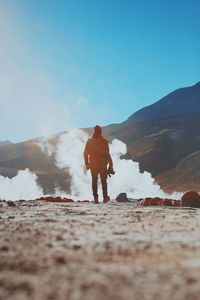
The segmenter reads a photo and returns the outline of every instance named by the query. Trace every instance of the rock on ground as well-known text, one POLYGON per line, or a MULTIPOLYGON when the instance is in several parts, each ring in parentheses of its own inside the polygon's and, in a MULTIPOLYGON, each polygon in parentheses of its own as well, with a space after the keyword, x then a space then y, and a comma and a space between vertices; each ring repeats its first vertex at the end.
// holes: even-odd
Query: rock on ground
POLYGON ((108 204, 54 203, 49 203, 37 201, 28 201, 26 202, 15 202, 16 206, 11 206, 4 202, 0 202, 0 300, 23 300, 28 299, 41 300, 45 299, 54 300, 137 300, 199 299, 200 291, 200 241, 199 237, 200 219, 200 210, 192 208, 142 207, 136 207, 131 203, 120 203, 112 202, 108 204))

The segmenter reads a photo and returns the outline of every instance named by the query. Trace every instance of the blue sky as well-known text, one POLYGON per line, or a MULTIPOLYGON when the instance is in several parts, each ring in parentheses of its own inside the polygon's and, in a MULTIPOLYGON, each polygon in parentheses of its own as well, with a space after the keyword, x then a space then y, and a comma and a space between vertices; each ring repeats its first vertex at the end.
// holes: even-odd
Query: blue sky
POLYGON ((0 140, 20 141, 51 133, 60 131, 73 127, 83 127, 92 126, 98 123, 102 125, 124 121, 135 111, 156 101, 176 88, 192 85, 200 80, 200 40, 199 36, 200 26, 200 2, 196 0, 160 0, 122 1, 54 0, 0 0, 0 39, 0 110, 3 116, 0 122, 1 129, 0 140))

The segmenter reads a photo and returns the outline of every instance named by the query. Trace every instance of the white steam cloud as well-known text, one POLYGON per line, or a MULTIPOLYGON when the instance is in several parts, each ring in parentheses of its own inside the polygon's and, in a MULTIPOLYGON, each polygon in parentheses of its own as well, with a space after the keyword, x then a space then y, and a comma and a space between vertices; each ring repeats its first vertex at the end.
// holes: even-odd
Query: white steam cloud
MULTIPOLYGON (((170 196, 163 192, 158 184, 156 184, 150 173, 147 172, 141 173, 139 169, 139 164, 130 160, 126 160, 121 158, 122 155, 126 154, 127 148, 125 144, 115 138, 110 145, 110 152, 113 159, 114 168, 116 173, 115 175, 108 179, 108 191, 111 198, 116 198, 117 195, 122 192, 126 192, 129 198, 138 198, 159 196, 160 197, 168 197, 170 196)), ((61 135, 55 151, 56 165, 60 168, 65 168, 69 170, 72 179, 71 184, 71 192, 68 196, 57 190, 57 193, 63 196, 71 197, 74 199, 92 199, 91 180, 91 176, 89 171, 85 171, 84 165, 83 154, 84 149, 88 136, 84 131, 76 129, 78 130, 71 130, 61 135)), ((45 150, 46 154, 52 153, 52 147, 45 141, 45 147, 41 143, 41 149, 45 150)), ((180 198, 180 193, 174 193, 171 197, 176 198, 180 198)), ((101 193, 101 187, 99 190, 99 196, 101 193)))
POLYGON ((27 169, 19 171, 17 175, 11 179, 7 177, 0 176, 0 199, 9 200, 20 200, 18 199, 28 200, 35 199, 41 197, 43 194, 42 190, 38 184, 37 183, 37 176, 33 173, 31 172, 27 169))
MULTIPOLYGON (((48 141, 43 138, 37 144, 46 155, 50 156, 54 153, 55 157, 55 164, 61 169, 66 169, 69 171, 71 178, 71 188, 69 193, 67 194, 59 190, 59 186, 55 190, 55 195, 72 198, 76 200, 81 199, 85 199, 92 200, 91 177, 90 171, 85 170, 83 155, 84 148, 88 138, 87 134, 81 130, 77 129, 68 131, 67 133, 61 134, 57 146, 52 146, 48 141)), ((138 199, 136 198, 153 197, 157 196, 165 198, 164 197, 180 198, 181 194, 179 193, 173 193, 171 196, 164 193, 148 172, 141 173, 139 169, 139 164, 131 160, 127 160, 120 158, 127 153, 127 148, 125 144, 115 138, 110 145, 110 151, 113 161, 114 167, 116 174, 110 178, 108 178, 108 190, 111 197, 113 200, 120 192, 126 192, 129 198, 138 199)), ((42 189, 37 182, 37 176, 27 169, 19 171, 17 175, 11 179, 0 176, 0 199, 11 200, 17 200, 22 199, 26 200, 35 199, 44 195, 42 189)), ((101 187, 99 187, 99 195, 101 195, 101 187)))

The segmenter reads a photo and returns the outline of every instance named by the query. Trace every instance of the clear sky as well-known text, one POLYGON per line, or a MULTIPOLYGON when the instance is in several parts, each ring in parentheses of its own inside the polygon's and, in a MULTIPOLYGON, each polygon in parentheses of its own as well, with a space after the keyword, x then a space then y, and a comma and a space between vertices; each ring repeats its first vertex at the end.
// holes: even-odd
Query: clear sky
POLYGON ((152 103, 177 88, 192 85, 200 80, 200 0, 194 0, 123 0, 9 0, 0 0, 0 141, 8 139, 14 142, 33 138, 45 134, 62 131, 68 128, 94 126, 97 122, 101 125, 122 122, 139 109, 152 103))

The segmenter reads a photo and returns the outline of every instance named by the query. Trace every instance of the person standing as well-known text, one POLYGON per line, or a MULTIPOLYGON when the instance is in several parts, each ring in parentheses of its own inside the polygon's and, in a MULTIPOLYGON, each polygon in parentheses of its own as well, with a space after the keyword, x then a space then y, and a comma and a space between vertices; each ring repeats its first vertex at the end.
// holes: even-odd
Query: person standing
POLYGON ((102 135, 102 128, 97 124, 94 128, 92 137, 89 138, 85 146, 84 154, 84 158, 86 170, 90 169, 92 178, 92 187, 94 199, 94 203, 98 204, 98 184, 97 186, 98 176, 100 175, 102 187, 103 195, 103 203, 109 202, 110 198, 108 195, 107 186, 107 177, 108 173, 114 174, 113 167, 113 162, 109 151, 109 147, 108 142, 102 135))

